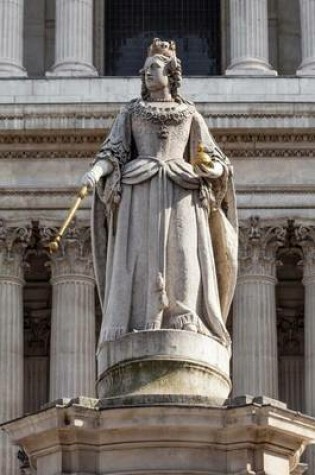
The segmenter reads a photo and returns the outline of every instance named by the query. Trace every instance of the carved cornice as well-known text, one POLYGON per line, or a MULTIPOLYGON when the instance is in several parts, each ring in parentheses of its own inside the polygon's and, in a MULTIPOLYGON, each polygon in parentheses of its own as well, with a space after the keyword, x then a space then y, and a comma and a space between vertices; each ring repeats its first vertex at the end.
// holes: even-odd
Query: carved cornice
MULTIPOLYGON (((59 250, 55 253, 51 255, 51 259, 50 263, 52 274, 52 283, 58 283, 69 280, 79 280, 90 281, 94 286, 93 260, 91 250, 91 237, 90 228, 85 226, 79 226, 76 220, 73 220, 66 233, 61 241, 59 250)), ((52 227, 40 226, 40 231, 42 242, 45 247, 56 235, 59 228, 52 227)))
POLYGON ((30 242, 32 233, 31 226, 10 226, 2 219, 0 219, 0 279, 11 280, 21 283, 24 275, 24 253, 26 248, 30 242))
MULTIPOLYGON (((102 128, 93 129, 55 130, 47 132, 40 130, 29 132, 0 133, 0 159, 55 159, 62 158, 92 159, 108 133, 112 120, 110 119, 110 123, 102 128)), ((254 131, 250 133, 246 130, 239 132, 230 132, 220 129, 214 129, 212 132, 217 142, 227 155, 232 158, 247 158, 251 159, 268 158, 297 158, 304 157, 311 158, 315 157, 315 135, 313 131, 307 130, 295 133, 289 132, 268 132, 254 131)))
POLYGON ((243 279, 247 277, 254 278, 264 277, 270 281, 275 281, 276 271, 276 264, 277 260, 276 256, 278 248, 284 244, 286 232, 284 226, 271 226, 262 224, 259 217, 256 216, 249 219, 247 226, 243 223, 240 227, 240 231, 239 276, 243 279))

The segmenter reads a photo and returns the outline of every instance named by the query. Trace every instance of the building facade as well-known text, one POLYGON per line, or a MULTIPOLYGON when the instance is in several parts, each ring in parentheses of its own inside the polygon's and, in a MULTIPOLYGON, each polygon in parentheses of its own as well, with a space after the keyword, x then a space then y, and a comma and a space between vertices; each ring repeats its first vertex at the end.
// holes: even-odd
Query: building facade
MULTIPOLYGON (((145 48, 155 35, 178 39, 178 56, 182 58, 184 71, 183 95, 194 101, 220 146, 231 159, 234 167, 240 222, 240 271, 229 327, 233 338, 233 395, 264 395, 287 402, 289 408, 315 416, 315 49, 315 0, 184 0, 171 2, 163 0, 0 0, 0 366, 0 423, 39 409, 42 405, 62 397, 95 396, 95 349, 101 317, 94 286, 89 230, 90 199, 84 202, 63 243, 61 253, 51 256, 45 247, 63 220, 80 184, 80 178, 87 169, 121 106, 140 94, 140 82, 136 76, 145 56, 145 48)), ((2 475, 17 475, 20 469, 16 451, 4 435, 0 435, 0 466, 2 475)), ((308 474, 315 475, 315 455, 310 449, 308 474)))

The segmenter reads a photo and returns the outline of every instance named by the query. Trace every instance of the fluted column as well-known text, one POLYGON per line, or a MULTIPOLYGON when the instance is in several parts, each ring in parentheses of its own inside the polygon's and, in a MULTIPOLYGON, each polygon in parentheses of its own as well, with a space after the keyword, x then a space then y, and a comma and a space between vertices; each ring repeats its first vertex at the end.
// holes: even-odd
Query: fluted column
POLYGON ((0 3, 0 77, 13 77, 26 76, 26 72, 23 66, 23 24, 24 0, 1 0, 0 3))
POLYGON ((283 228, 264 227, 260 226, 259 221, 257 218, 251 220, 251 226, 247 228, 240 227, 240 267, 238 281, 234 299, 233 320, 233 392, 235 396, 249 394, 256 396, 263 395, 274 398, 278 397, 277 333, 276 322, 276 302, 275 297, 276 275, 276 250, 283 237, 283 228))
POLYGON ((231 61, 226 73, 229 75, 276 75, 277 73, 271 67, 269 63, 268 24, 267 0, 230 0, 230 29, 231 61))
MULTIPOLYGON (((315 417, 315 328, 315 227, 305 227, 301 226, 297 231, 298 240, 303 250, 303 283, 305 288, 304 315, 305 351, 305 409, 307 414, 315 417)), ((310 446, 307 450, 307 455, 309 466, 308 475, 315 475, 315 446, 310 446)))
MULTIPOLYGON (((23 249, 29 238, 29 231, 24 228, 7 228, 1 219, 0 224, 0 423, 11 420, 23 415, 23 283, 23 249)), ((0 475, 17 475, 19 466, 17 456, 18 448, 12 445, 6 434, 0 431, 0 475)))
POLYGON ((62 397, 95 396, 95 322, 94 281, 89 241, 89 229, 72 227, 63 241, 61 251, 56 255, 52 257, 52 313, 51 336, 50 385, 50 399, 54 400, 62 397))
POLYGON ((315 0, 300 0, 300 13, 301 25, 302 47, 302 62, 297 73, 299 75, 308 75, 315 76, 315 0))
POLYGON ((93 65, 93 0, 56 0, 56 24, 55 47, 55 63, 51 71, 46 75, 61 76, 96 76, 97 72, 93 65))

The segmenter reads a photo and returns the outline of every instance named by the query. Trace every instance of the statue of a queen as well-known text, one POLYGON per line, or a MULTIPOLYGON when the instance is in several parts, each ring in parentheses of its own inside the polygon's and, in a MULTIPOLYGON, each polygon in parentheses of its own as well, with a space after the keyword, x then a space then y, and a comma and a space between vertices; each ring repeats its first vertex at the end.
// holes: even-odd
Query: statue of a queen
POLYGON ((176 56, 175 43, 154 39, 141 73, 142 85, 141 97, 130 102, 122 108, 96 158, 93 167, 83 178, 83 184, 95 187, 92 230, 96 277, 102 309, 102 322, 100 343, 116 340, 129 333, 167 329, 198 333, 210 336, 228 348, 230 340, 225 324, 233 296, 237 270, 237 221, 232 171, 229 161, 216 144, 203 119, 192 103, 182 98, 178 92, 182 78, 181 62, 176 56))

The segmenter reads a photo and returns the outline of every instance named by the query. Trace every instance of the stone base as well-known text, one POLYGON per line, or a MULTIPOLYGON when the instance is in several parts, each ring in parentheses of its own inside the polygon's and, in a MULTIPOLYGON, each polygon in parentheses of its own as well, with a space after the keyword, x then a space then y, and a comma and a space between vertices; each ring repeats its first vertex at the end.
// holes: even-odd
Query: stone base
POLYGON ((56 403, 36 414, 8 423, 4 427, 14 442, 22 446, 28 455, 32 474, 41 475, 59 475, 65 473, 72 475, 218 475, 277 475, 302 474, 306 467, 298 462, 306 444, 315 439, 315 419, 291 411, 271 400, 244 397, 229 401, 229 406, 215 407, 201 404, 194 407, 177 404, 148 405, 144 399, 141 406, 134 406, 109 408, 104 401, 81 398, 56 403))
POLYGON ((59 64, 55 64, 50 71, 46 71, 46 77, 50 78, 53 77, 89 77, 98 76, 98 73, 92 64, 73 62, 68 61, 70 62, 66 62, 59 64))
POLYGON ((244 58, 246 59, 235 61, 233 62, 226 71, 225 74, 228 76, 276 76, 278 75, 277 71, 273 70, 270 64, 264 61, 257 58, 244 58))
POLYGON ((212 405, 220 405, 224 403, 231 389, 231 383, 229 377, 229 367, 230 351, 213 338, 187 331, 179 330, 156 330, 131 333, 117 340, 103 343, 98 352, 98 360, 99 376, 97 384, 99 398, 117 398, 133 396, 154 396, 165 395, 175 397, 205 397, 212 405))

